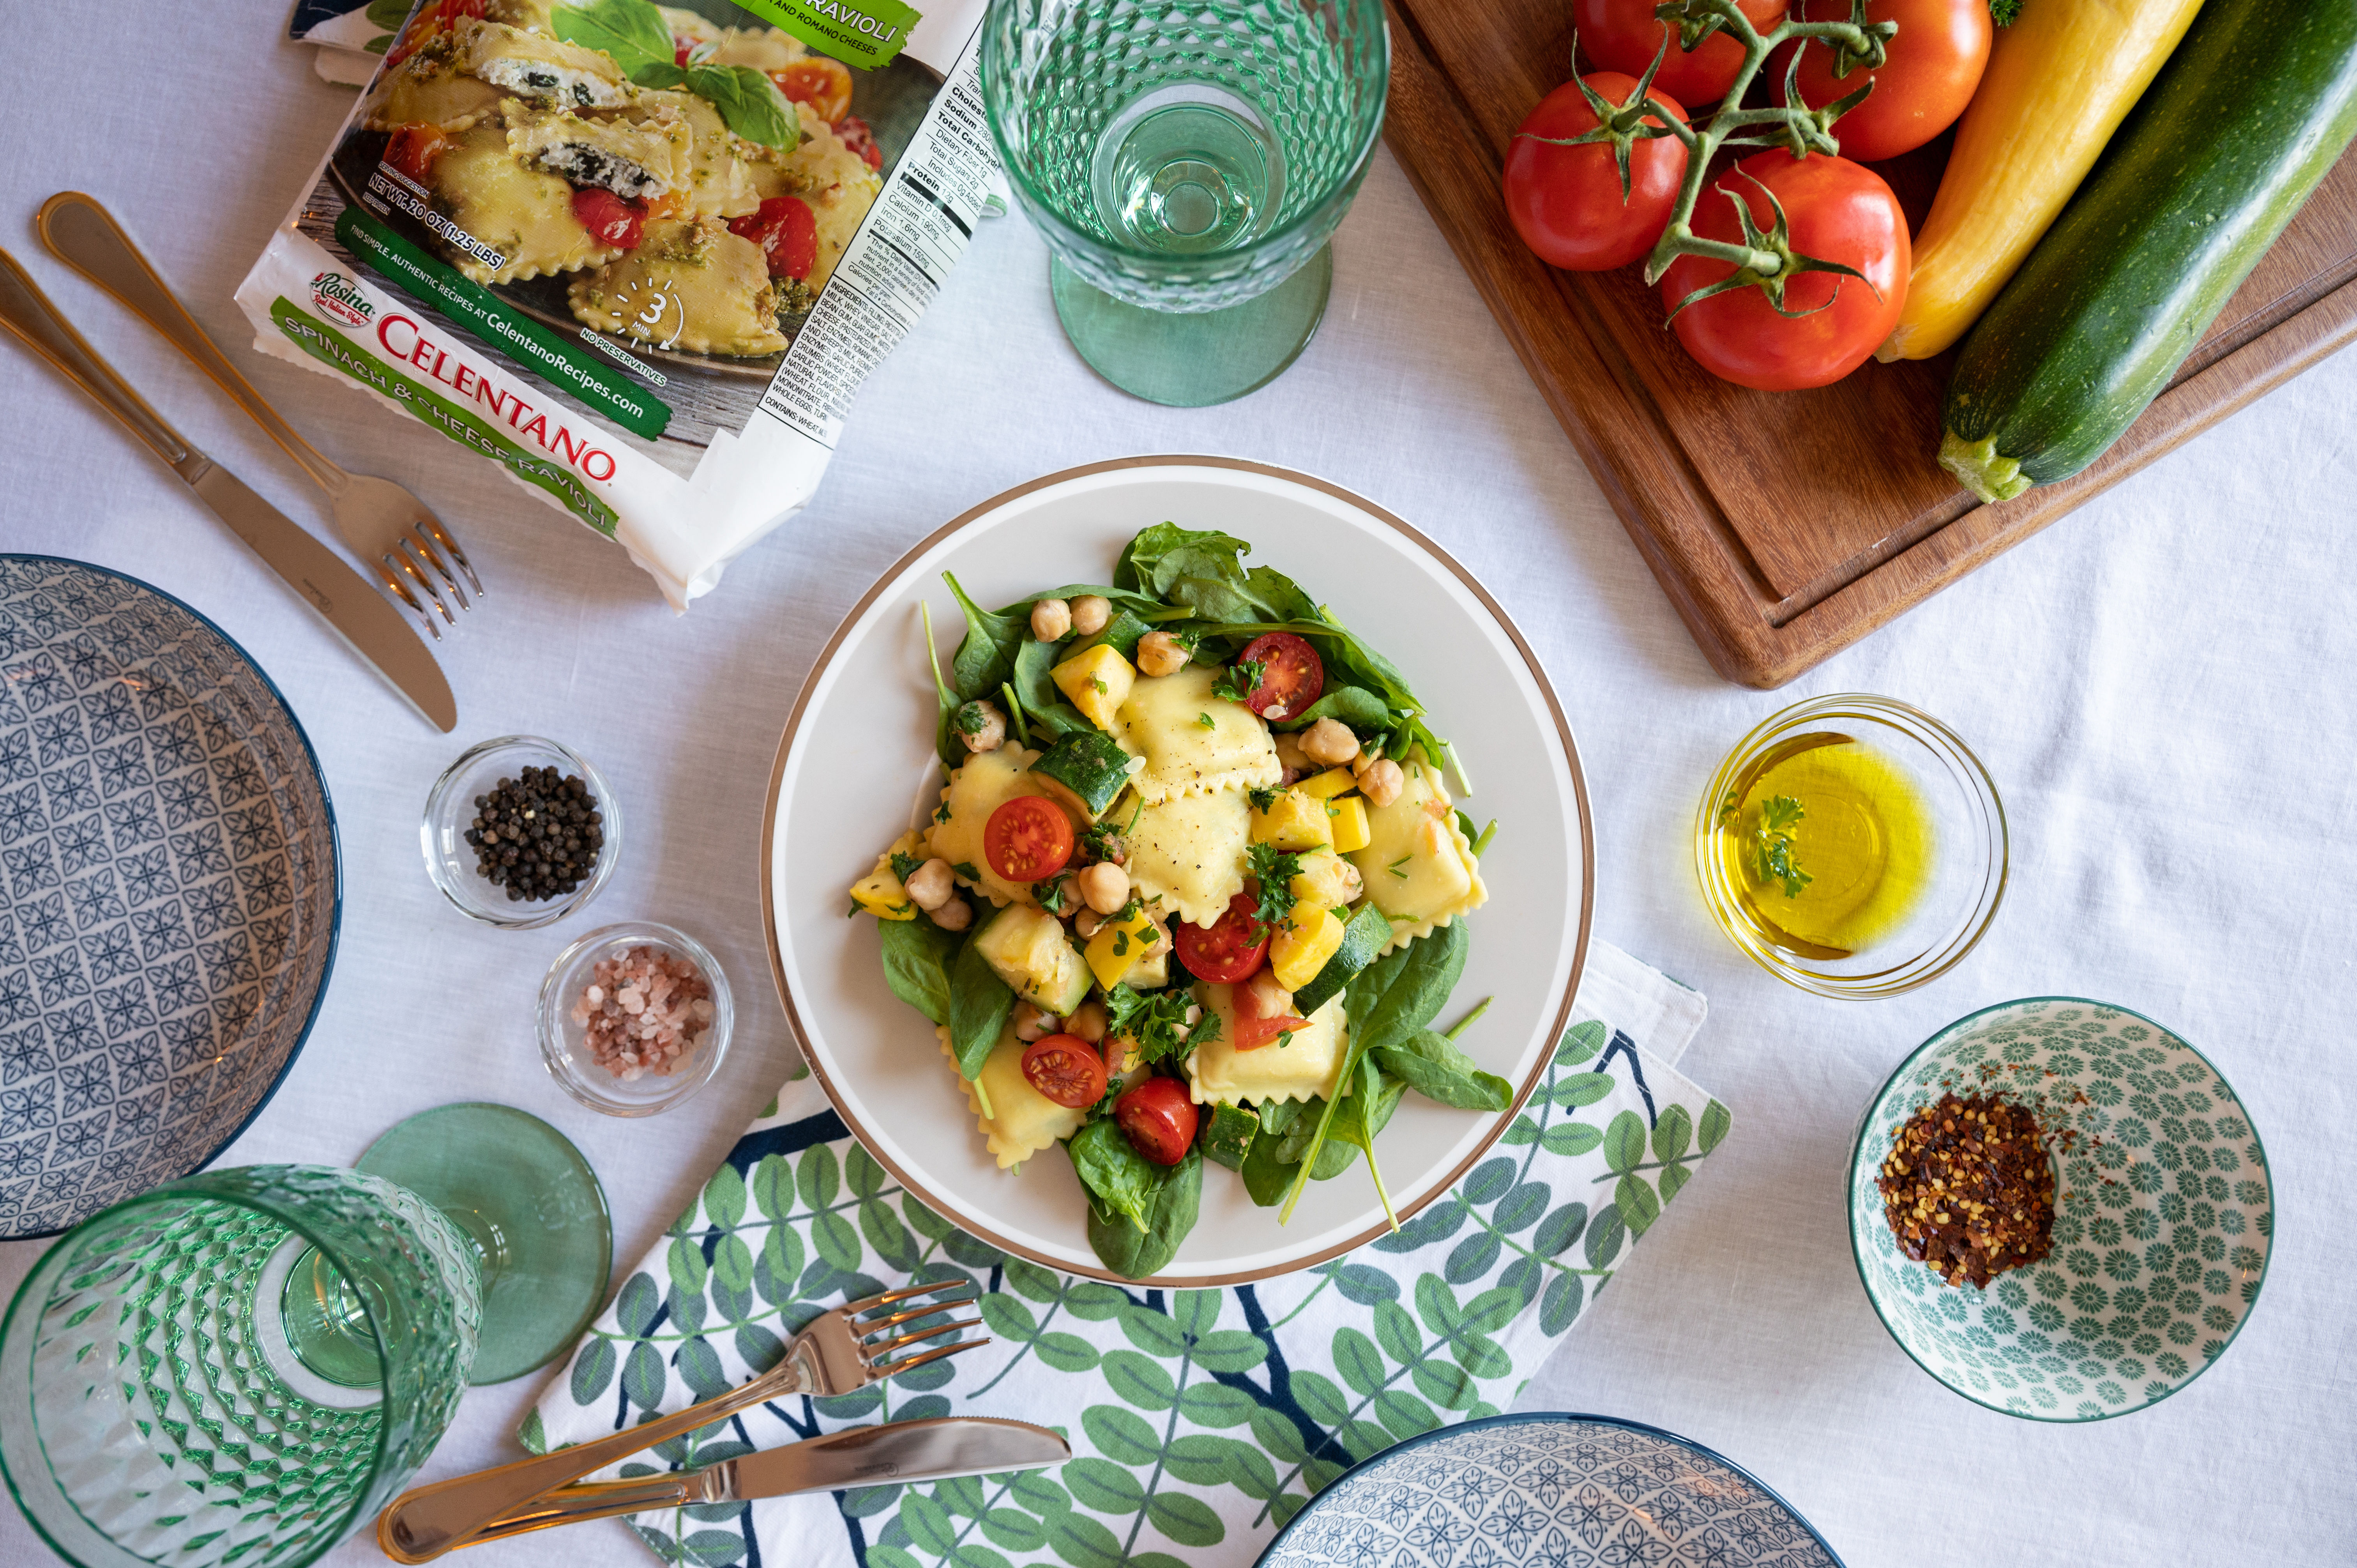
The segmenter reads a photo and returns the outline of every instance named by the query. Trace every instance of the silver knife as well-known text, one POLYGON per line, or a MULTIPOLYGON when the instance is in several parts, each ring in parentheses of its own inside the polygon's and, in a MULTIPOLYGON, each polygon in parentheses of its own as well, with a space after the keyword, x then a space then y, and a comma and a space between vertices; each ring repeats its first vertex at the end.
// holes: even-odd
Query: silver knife
POLYGON ((445 734, 456 729, 456 698, 430 652, 409 630, 400 613, 352 568, 179 435, 87 344, 9 252, 0 249, 0 326, 5 326, 118 419, 177 473, 197 497, 310 604, 351 650, 379 671, 418 712, 445 734))
POLYGON ((470 1545, 577 1521, 671 1508, 730 1503, 793 1494, 924 1481, 1060 1466, 1071 1457, 1069 1444, 1053 1431, 1023 1423, 979 1417, 953 1417, 848 1429, 776 1449, 746 1455, 693 1470, 617 1481, 576 1483, 546 1493, 524 1509, 486 1526, 459 1544, 470 1545))

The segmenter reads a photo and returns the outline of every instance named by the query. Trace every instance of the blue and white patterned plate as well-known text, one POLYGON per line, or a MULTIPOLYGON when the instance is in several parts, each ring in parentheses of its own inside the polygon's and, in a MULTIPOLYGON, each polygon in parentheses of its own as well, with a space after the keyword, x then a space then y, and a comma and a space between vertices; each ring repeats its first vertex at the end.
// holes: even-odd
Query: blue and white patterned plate
POLYGON ((0 555, 0 1239, 53 1235, 102 1208, 200 1168, 240 1133, 270 1096, 307 1036, 332 963, 339 918, 339 857, 331 805, 308 739, 275 689, 236 645, 190 607, 135 579, 81 563, 43 556, 0 555))
POLYGON ((1505 1568, 1509 1565, 1642 1564, 1657 1568, 1841 1568, 1838 1558, 1803 1518, 1756 1477, 1716 1454, 1663 1430, 1610 1418, 1551 1412, 1502 1415, 1446 1427, 1400 1444, 1343 1476, 1322 1492, 1271 1542, 1258 1568, 1505 1568))

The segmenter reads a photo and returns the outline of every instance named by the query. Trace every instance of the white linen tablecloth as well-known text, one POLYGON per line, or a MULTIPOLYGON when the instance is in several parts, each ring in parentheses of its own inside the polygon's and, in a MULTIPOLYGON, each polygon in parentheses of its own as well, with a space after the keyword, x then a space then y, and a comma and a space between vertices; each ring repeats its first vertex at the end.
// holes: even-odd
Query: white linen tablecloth
MULTIPOLYGON (((458 1098, 512 1102, 560 1125, 595 1162, 614 1202, 618 1262, 641 1256, 791 1062, 768 974, 752 869, 774 740, 810 660, 842 614, 910 541, 976 501, 1048 470, 1138 451, 1218 452, 1303 468, 1359 490, 1426 530, 1491 585, 1551 670, 1583 749, 1599 822, 1598 932, 1708 993, 1712 1017, 1687 1060, 1748 1129, 1680 1222, 1524 1391, 1520 1408, 1601 1412, 1680 1431, 1755 1470, 1813 1520, 1852 1566, 2169 1561, 2201 1543, 2237 1562, 2348 1563, 2357 1528, 2357 1411, 2348 1330, 2357 1247, 2334 1219, 2357 1176, 2347 1058, 2357 854, 2357 636, 2346 579, 2357 571, 2357 357, 2327 363, 1778 694, 1738 690, 1709 671, 1388 155, 1337 237, 1334 300, 1318 341, 1271 389, 1221 409, 1168 412, 1114 392, 1077 361, 1051 317, 1042 249, 1019 217, 987 226, 927 317, 867 385, 818 501, 680 619, 630 562, 471 457, 319 377, 258 359, 230 295, 350 103, 281 32, 285 0, 197 7, 15 6, 0 69, 1 236, 91 338, 197 442, 323 537, 326 513, 297 471, 156 336, 45 255, 28 219, 51 190, 77 187, 107 200, 253 380, 332 456, 413 487, 461 532, 493 593, 443 650, 463 719, 448 740, 412 718, 142 447, 14 342, 0 345, 0 546, 74 555, 146 577, 213 618, 260 660, 310 730, 339 809, 348 882, 342 950, 315 1036, 274 1102, 220 1162, 350 1161, 390 1122, 458 1098), (2269 1279, 2249 1326, 2218 1367, 2158 1408, 2090 1427, 2040 1427, 1971 1406, 1917 1370, 1875 1321, 1849 1261, 1840 1183, 1859 1110, 1900 1057, 1946 1021, 1990 1002, 2048 992, 2088 995, 2151 1013, 2210 1054, 2248 1103, 2272 1155, 2282 1222, 2269 1279), (2006 795, 2013 880, 1991 936, 1946 978, 1894 1002, 1836 1004, 1783 987, 1726 944, 1701 907, 1687 856, 1695 795, 1728 744, 1786 702, 1843 689, 1890 693, 1938 714, 1973 743, 2006 795), (741 1012, 735 1051, 715 1085, 685 1109, 641 1122, 603 1119, 562 1096, 538 1065, 530 1009, 544 965, 586 920, 532 934, 486 934, 441 904, 419 866, 415 822, 428 782, 463 743, 516 730, 560 736, 595 758, 631 811, 630 845, 590 920, 653 917, 700 933, 735 981, 741 1012), (101 37, 127 76, 89 71, 101 37)), ((426 1478, 503 1461, 538 1376, 470 1393, 426 1478)), ((639 1567, 644 1553, 618 1524, 485 1549, 487 1563, 639 1567)), ((7 1509, 0 1563, 38 1563, 44 1549, 7 1509)), ((0 1287, 13 1291, 45 1243, 0 1245, 0 1287)), ((364 1535, 329 1561, 382 1563, 364 1535)))

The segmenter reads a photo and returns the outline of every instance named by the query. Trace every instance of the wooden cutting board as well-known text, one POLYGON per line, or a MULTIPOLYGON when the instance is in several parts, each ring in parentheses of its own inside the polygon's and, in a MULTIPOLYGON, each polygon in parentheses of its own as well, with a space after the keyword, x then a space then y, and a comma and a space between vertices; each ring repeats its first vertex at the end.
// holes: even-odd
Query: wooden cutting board
MULTIPOLYGON (((1537 260, 1515 236, 1501 199, 1501 166, 1513 130, 1533 106, 1570 74, 1571 8, 1562 0, 1390 0, 1394 55, 1386 140, 1710 663, 1730 680, 1767 689, 1787 682, 2247 403, 2357 338, 2357 159, 2344 158, 2237 294, 2169 388, 2106 456, 2080 475, 1996 505, 1977 504, 1936 463, 1940 405, 1953 358, 1865 367, 1831 388, 1765 394, 1721 381, 1695 366, 1663 326, 1660 298, 1631 268, 1603 274, 1558 272, 1537 260)), ((1945 156, 1944 141, 1882 167, 1916 223, 1928 209, 1945 156)))

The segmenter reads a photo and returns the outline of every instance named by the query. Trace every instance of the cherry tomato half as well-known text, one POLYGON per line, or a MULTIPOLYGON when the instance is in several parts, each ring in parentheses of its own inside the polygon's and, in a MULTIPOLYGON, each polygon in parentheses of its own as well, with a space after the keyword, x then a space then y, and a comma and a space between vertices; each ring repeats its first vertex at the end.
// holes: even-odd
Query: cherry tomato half
POLYGON ((1200 1113, 1178 1081, 1169 1078, 1153 1077, 1139 1083, 1115 1101, 1114 1114, 1116 1122, 1140 1155, 1158 1165, 1173 1165, 1184 1158, 1196 1135, 1200 1113))
POLYGON ((815 262, 817 236, 814 212, 805 200, 795 196, 780 196, 763 200, 756 211, 730 220, 729 231, 762 247, 771 277, 807 278, 815 262))
POLYGON ((841 62, 824 57, 812 56, 769 73, 782 96, 792 102, 807 104, 830 125, 842 119, 850 109, 853 83, 850 70, 841 62))
POLYGON ((1070 820, 1060 809, 1041 796, 1018 796, 1005 802, 994 811, 985 826, 984 853, 991 870, 1008 882, 1028 884, 1049 876, 1063 868, 1073 854, 1076 838, 1070 820))
POLYGON ((600 186, 576 190, 571 202, 576 218, 599 242, 626 249, 636 248, 643 235, 644 209, 627 201, 600 186))
POLYGON ((872 129, 865 120, 856 115, 846 115, 834 124, 834 133, 845 142, 846 148, 860 156, 873 171, 880 172, 882 161, 881 148, 874 139, 872 129))
POLYGON ((1234 986, 1231 998, 1236 1033, 1232 1045, 1236 1051, 1252 1051, 1280 1041, 1287 1035, 1308 1028, 1308 1023, 1293 1008, 1291 995, 1277 983, 1273 970, 1261 970, 1244 983, 1234 986))
POLYGON ((1027 1047, 1020 1066, 1026 1079, 1040 1094, 1058 1104, 1075 1109, 1092 1106, 1103 1095, 1108 1078, 1103 1058, 1093 1046, 1073 1035, 1057 1034, 1045 1036, 1027 1047))
MULTIPOLYGON (((1680 48, 1674 30, 1654 17, 1654 0, 1574 0, 1572 11, 1579 46, 1598 66, 1638 79, 1652 62, 1666 32, 1672 41, 1652 86, 1702 113, 1713 112, 1728 91, 1745 54, 1740 44, 1723 30, 1715 32, 1690 53, 1680 48)), ((1764 31, 1781 24, 1787 12, 1787 0, 1739 0, 1741 11, 1755 28, 1764 31)))
POLYGON ((1275 723, 1299 714, 1318 700, 1323 690, 1324 673, 1322 660, 1310 642, 1290 632, 1269 632, 1255 639, 1238 654, 1238 661, 1261 664, 1260 681, 1246 700, 1246 705, 1264 718, 1275 723))
MULTIPOLYGON (((1779 391, 1821 386, 1838 380, 1861 364, 1889 334, 1901 314, 1911 262, 1909 230, 1896 196, 1878 176, 1848 159, 1817 155, 1800 161, 1777 149, 1749 157, 1706 189, 1696 206, 1694 231, 1706 238, 1740 242, 1740 227, 1728 191, 1741 194, 1760 228, 1771 228, 1775 216, 1765 191, 1772 191, 1789 218, 1791 244, 1798 252, 1857 268, 1863 279, 1825 273, 1803 274, 1790 282, 1781 316, 1759 288, 1741 288, 1701 301, 1679 312, 1673 324, 1682 345, 1704 368, 1726 380, 1760 390, 1779 391)), ((1661 291, 1667 310, 1689 295, 1730 274, 1730 263, 1681 255, 1663 276, 1661 291)))
MULTIPOLYGON (((1897 21, 1900 32, 1888 44, 1886 66, 1871 74, 1876 87, 1864 102, 1837 121, 1832 130, 1846 157, 1869 162, 1896 156, 1929 142, 1958 119, 1977 88, 1992 47, 1993 25, 1986 0, 1871 0, 1867 11, 1869 22, 1897 21)), ((1861 68, 1838 80, 1833 76, 1834 50, 1813 40, 1803 52, 1799 81, 1802 99, 1814 109, 1856 91, 1868 77, 1861 68)), ((1812 22, 1849 20, 1849 0, 1802 0, 1801 18, 1812 22)), ((1790 46, 1780 48, 1769 66, 1780 91, 1790 57, 1790 46)))
MULTIPOLYGON (((1554 145, 1532 137, 1568 139, 1596 129, 1600 122, 1574 81, 1549 93, 1522 124, 1505 158, 1503 189, 1510 218, 1525 243, 1549 264, 1572 270, 1604 272, 1641 259, 1659 239, 1674 207, 1687 161, 1684 145, 1672 136, 1635 142, 1631 151, 1629 193, 1623 198, 1615 151, 1609 145, 1554 145)), ((1598 71, 1582 79, 1598 95, 1615 105, 1627 101, 1637 81, 1615 71, 1598 71)), ((1684 106, 1656 87, 1648 95, 1682 120, 1684 106)))
POLYGON ((392 134, 382 160, 410 179, 421 185, 428 183, 435 162, 448 146, 450 138, 436 126, 427 124, 408 124, 397 127, 392 134))
POLYGON ((1254 917, 1258 905, 1251 896, 1238 893, 1218 920, 1207 928, 1183 922, 1174 923, 1173 940, 1177 954, 1189 972, 1200 979, 1219 983, 1237 983, 1248 978, 1261 967, 1273 934, 1254 917))

